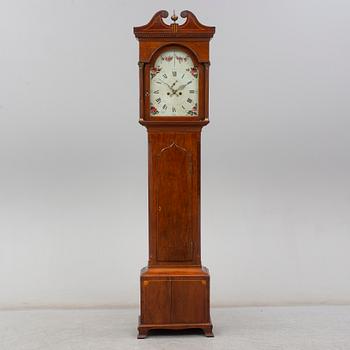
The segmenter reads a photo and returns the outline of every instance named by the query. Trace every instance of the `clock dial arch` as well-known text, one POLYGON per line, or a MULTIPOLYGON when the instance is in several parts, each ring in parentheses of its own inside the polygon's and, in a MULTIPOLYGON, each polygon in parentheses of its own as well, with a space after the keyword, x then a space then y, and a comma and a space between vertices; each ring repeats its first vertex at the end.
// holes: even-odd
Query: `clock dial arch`
POLYGON ((184 51, 179 48, 173 48, 162 52, 154 62, 154 66, 150 68, 150 112, 151 116, 198 116, 198 78, 199 78, 197 65, 195 65, 191 57, 184 51))
POLYGON ((145 67, 144 73, 145 89, 145 98, 144 115, 147 120, 169 121, 174 120, 178 121, 183 120, 200 120, 204 119, 204 89, 205 77, 203 64, 199 62, 195 54, 190 49, 185 46, 177 44, 172 44, 163 46, 153 53, 151 60, 145 67), (175 63, 175 68, 170 67, 175 63))

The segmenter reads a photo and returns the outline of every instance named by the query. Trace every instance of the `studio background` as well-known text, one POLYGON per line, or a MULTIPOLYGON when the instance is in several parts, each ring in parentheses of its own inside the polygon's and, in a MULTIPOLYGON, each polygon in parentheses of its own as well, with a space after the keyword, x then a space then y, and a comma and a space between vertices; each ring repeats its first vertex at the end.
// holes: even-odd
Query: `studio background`
POLYGON ((138 124, 138 44, 132 32, 133 27, 147 23, 155 12, 161 9, 192 10, 203 24, 217 26, 217 31, 211 43, 210 102, 210 124, 202 131, 202 261, 211 271, 211 300, 213 306, 350 303, 350 104, 350 5, 346 0, 248 1, 192 1, 2 0, 0 7, 0 308, 22 307, 137 306, 139 301, 139 271, 147 262, 147 130, 138 124))

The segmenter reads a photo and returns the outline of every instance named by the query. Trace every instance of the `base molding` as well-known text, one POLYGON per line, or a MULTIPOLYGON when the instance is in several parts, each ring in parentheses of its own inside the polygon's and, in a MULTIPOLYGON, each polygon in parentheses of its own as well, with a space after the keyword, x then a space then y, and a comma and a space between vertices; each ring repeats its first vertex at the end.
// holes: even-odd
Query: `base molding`
POLYGON ((143 339, 147 337, 149 332, 149 331, 153 330, 162 329, 174 330, 193 329, 202 329, 203 332, 206 337, 214 337, 213 330, 213 326, 211 322, 207 323, 194 323, 190 324, 186 323, 168 324, 141 324, 140 317, 139 315, 138 335, 137 338, 139 339, 143 339))

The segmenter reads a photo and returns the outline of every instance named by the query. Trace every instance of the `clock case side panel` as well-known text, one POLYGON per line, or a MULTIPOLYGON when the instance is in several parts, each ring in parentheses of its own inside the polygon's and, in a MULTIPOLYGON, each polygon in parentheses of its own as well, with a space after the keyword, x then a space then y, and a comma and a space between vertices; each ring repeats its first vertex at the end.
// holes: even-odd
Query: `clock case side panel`
MULTIPOLYGON (((148 128, 149 158, 149 260, 149 267, 170 266, 201 266, 200 227, 200 137, 201 131, 197 128, 187 130, 179 128, 179 130, 159 128, 148 128), (188 171, 184 178, 190 179, 190 187, 181 189, 185 192, 174 194, 175 198, 173 205, 161 198, 159 191, 165 186, 161 182, 172 176, 172 169, 177 166, 176 158, 173 165, 170 160, 166 165, 168 171, 162 179, 159 173, 162 168, 160 164, 161 154, 168 150, 175 154, 176 147, 179 153, 183 152, 187 164, 179 171, 188 171), (175 228, 174 232, 167 232, 167 224, 175 228), (163 211, 173 214, 165 218, 161 216, 163 211), (189 207, 186 208, 181 198, 188 202, 189 207), (164 209, 163 205, 169 207, 164 209)), ((173 190, 177 192, 178 188, 172 187, 170 181, 166 190, 170 197, 173 190)), ((184 182, 182 178, 176 181, 180 187, 184 182)))

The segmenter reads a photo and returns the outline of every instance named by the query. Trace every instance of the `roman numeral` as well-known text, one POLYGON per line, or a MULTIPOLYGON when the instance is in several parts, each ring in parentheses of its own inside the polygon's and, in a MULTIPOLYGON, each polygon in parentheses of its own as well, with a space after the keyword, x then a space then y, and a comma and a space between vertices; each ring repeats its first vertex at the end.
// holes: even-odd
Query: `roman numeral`
POLYGON ((155 94, 159 94, 159 90, 156 90, 152 92, 155 94))
POLYGON ((184 72, 183 75, 182 74, 181 78, 182 80, 185 74, 184 72))
POLYGON ((167 105, 165 103, 162 108, 164 110, 168 109, 167 108, 167 105))
POLYGON ((192 84, 192 81, 188 81, 187 84, 188 86, 191 82, 192 84))
POLYGON ((161 102, 161 98, 157 98, 155 101, 159 104, 161 102))
POLYGON ((188 90, 190 91, 188 92, 193 94, 195 91, 193 90, 188 90))
POLYGON ((177 72, 175 71, 172 72, 173 77, 176 77, 177 76, 177 72))
POLYGON ((163 76, 166 80, 167 76, 166 73, 165 75, 164 73, 163 76))
POLYGON ((185 110, 186 109, 182 104, 182 108, 185 110))
POLYGON ((176 108, 174 107, 172 107, 172 112, 175 113, 176 112, 176 108))
POLYGON ((192 103, 192 99, 188 98, 187 101, 188 103, 192 103))

